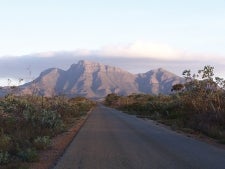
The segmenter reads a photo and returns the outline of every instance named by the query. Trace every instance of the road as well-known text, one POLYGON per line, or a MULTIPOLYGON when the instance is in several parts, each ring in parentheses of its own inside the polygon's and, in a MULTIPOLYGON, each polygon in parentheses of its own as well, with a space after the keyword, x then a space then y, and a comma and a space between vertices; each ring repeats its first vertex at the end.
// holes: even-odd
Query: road
POLYGON ((102 106, 98 106, 91 114, 88 119, 62 157, 58 162, 54 169, 225 169, 225 150, 213 146, 203 142, 198 141, 157 125, 153 121, 140 119, 130 115, 125 114, 113 109, 102 106))

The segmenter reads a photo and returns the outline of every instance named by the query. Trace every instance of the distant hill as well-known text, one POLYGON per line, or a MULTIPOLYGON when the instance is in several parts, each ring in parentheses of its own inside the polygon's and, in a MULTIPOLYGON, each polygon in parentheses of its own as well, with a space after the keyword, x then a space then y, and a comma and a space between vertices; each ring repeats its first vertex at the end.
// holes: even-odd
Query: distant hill
POLYGON ((159 94, 160 93, 164 94, 168 94, 171 92, 171 88, 174 84, 183 83, 184 81, 184 79, 164 69, 160 68, 159 69, 151 70, 147 72, 142 74, 138 74, 136 80, 138 84, 139 88, 139 91, 143 93, 159 94))
POLYGON ((20 92, 23 94, 31 94, 33 93, 46 96, 58 95, 77 96, 84 96, 90 98, 96 99, 105 97, 108 93, 116 93, 120 95, 126 95, 134 93, 139 93, 160 94, 158 93, 166 94, 170 93, 172 85, 184 82, 183 78, 180 77, 161 68, 159 69, 151 70, 145 73, 139 74, 133 74, 126 71, 120 68, 115 67, 93 62, 81 60, 76 64, 72 64, 68 70, 63 70, 56 68, 51 68, 44 71, 40 74, 40 76, 33 81, 20 86, 20 92))

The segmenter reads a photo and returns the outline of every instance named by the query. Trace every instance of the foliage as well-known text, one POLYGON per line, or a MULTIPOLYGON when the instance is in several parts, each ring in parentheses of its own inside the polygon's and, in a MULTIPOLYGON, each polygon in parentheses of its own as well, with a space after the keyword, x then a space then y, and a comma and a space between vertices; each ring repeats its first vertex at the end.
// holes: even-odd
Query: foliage
POLYGON ((34 145, 36 149, 41 150, 47 149, 51 144, 51 140, 49 136, 42 136, 44 137, 39 136, 35 139, 34 140, 34 145))
POLYGON ((24 150, 20 150, 18 153, 18 157, 23 161, 30 162, 34 162, 38 161, 38 155, 36 149, 32 148, 28 148, 24 150))
POLYGON ((105 104, 108 105, 112 105, 116 103, 118 101, 119 97, 117 94, 113 93, 109 94, 108 94, 105 100, 105 104))
POLYGON ((32 111, 28 109, 23 112, 25 120, 32 123, 33 127, 38 127, 38 126, 43 128, 55 130, 64 128, 63 127, 63 122, 61 118, 60 114, 55 111, 47 110, 44 109, 39 112, 32 111))
POLYGON ((9 155, 7 151, 6 152, 2 151, 0 151, 0 164, 7 164, 9 161, 9 155))
POLYGON ((173 84, 171 91, 175 91, 176 92, 183 90, 185 86, 182 84, 175 84, 174 86, 173 84))
POLYGON ((225 80, 218 77, 214 77, 214 67, 206 66, 193 75, 190 70, 186 70, 182 73, 186 81, 185 84, 175 84, 172 88, 173 93, 170 95, 160 95, 156 96, 135 94, 126 97, 122 96, 108 95, 105 100, 106 105, 109 105, 123 110, 128 113, 151 118, 170 125, 175 128, 195 130, 195 131, 203 133, 211 137, 221 140, 225 140, 225 80))
POLYGON ((84 98, 74 98, 70 99, 63 96, 57 96, 50 98, 46 97, 34 96, 17 96, 10 94, 4 98, 0 98, 0 161, 1 165, 0 168, 13 168, 15 162, 17 167, 19 166, 23 166, 22 162, 32 162, 38 160, 38 150, 41 150, 50 148, 51 142, 51 138, 57 134, 66 130, 70 126, 76 122, 76 119, 86 114, 95 104, 91 101, 84 98))
POLYGON ((0 150, 7 151, 10 149, 11 143, 11 138, 8 136, 2 133, 0 136, 0 150))

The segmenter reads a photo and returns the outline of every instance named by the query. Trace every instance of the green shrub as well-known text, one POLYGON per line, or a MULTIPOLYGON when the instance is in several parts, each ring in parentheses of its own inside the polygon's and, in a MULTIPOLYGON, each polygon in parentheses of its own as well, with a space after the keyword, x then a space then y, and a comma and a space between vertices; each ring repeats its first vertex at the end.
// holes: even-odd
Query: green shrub
POLYGON ((109 106, 110 105, 111 106, 115 104, 118 100, 120 98, 117 94, 113 93, 109 94, 108 94, 105 99, 105 104, 109 106))
POLYGON ((1 149, 0 154, 0 164, 7 164, 9 161, 9 153, 6 151, 2 151, 1 149))
POLYGON ((0 128, 0 150, 3 151, 8 151, 10 149, 11 145, 11 140, 12 140, 10 136, 5 134, 4 135, 4 131, 3 128, 0 128))
POLYGON ((27 162, 34 162, 38 161, 38 156, 37 151, 33 148, 27 148, 29 149, 21 150, 18 152, 18 156, 22 161, 27 162))
POLYGON ((0 135, 0 150, 6 151, 10 149, 11 143, 11 138, 9 136, 2 134, 4 135, 0 135))
POLYGON ((45 136, 41 137, 40 136, 38 137, 34 140, 34 144, 35 148, 37 148, 39 150, 43 150, 48 148, 51 144, 51 140, 49 136, 45 136))
POLYGON ((63 127, 63 123, 61 119, 61 115, 55 111, 52 111, 42 110, 39 117, 38 118, 38 119, 43 127, 55 129, 62 129, 63 127))
POLYGON ((51 137, 62 131, 67 127, 71 126, 75 121, 76 118, 81 116, 85 114, 90 108, 94 106, 93 102, 88 100, 84 98, 73 99, 69 99, 65 97, 61 97, 59 96, 51 98, 35 96, 17 96, 10 94, 4 98, 0 98, 0 164, 6 164, 3 169, 17 169, 24 164, 28 164, 25 162, 30 162, 37 161, 38 157, 37 150, 47 149, 51 144, 51 137))
POLYGON ((24 113, 24 117, 27 121, 32 123, 33 127, 39 127, 46 128, 54 130, 59 130, 59 131, 63 129, 63 122, 61 118, 61 115, 55 111, 47 110, 44 109, 39 112, 34 111, 30 110, 25 110, 24 113))

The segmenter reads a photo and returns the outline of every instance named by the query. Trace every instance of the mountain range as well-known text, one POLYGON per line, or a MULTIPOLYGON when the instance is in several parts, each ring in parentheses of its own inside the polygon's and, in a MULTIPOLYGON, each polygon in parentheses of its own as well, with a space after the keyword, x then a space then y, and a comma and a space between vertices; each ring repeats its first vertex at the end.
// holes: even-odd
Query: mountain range
POLYGON ((88 98, 97 99, 105 97, 107 94, 114 93, 121 95, 128 95, 133 93, 164 94, 170 94, 172 85, 179 83, 183 83, 184 79, 168 71, 161 68, 149 71, 145 73, 133 74, 124 70, 120 68, 102 64, 94 62, 82 60, 75 64, 72 64, 68 70, 64 70, 56 68, 51 68, 44 71, 34 80, 19 87, 19 94, 36 94, 46 96, 61 95, 65 95, 70 97, 77 96, 83 96, 88 98))

